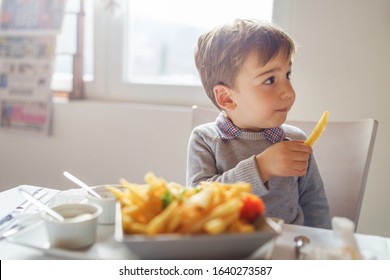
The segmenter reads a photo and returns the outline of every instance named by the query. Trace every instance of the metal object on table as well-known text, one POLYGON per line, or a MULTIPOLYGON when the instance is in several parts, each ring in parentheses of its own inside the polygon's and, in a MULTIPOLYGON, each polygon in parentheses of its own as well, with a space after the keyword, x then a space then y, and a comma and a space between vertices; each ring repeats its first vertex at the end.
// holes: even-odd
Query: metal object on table
POLYGON ((310 243, 310 241, 309 237, 303 235, 299 235, 294 238, 295 246, 295 259, 298 260, 302 259, 303 258, 302 253, 302 251, 301 251, 304 246, 310 243))
POLYGON ((5 232, 0 235, 0 241, 16 233, 22 229, 25 228, 18 225, 15 225, 13 226, 5 231, 5 232))
MULTIPOLYGON (((15 222, 17 217, 18 217, 22 214, 23 214, 26 209, 31 206, 31 202, 27 200, 26 200, 18 206, 11 212, 0 220, 0 232, 10 229, 15 222)), ((40 188, 36 190, 32 194, 35 198, 40 199, 45 196, 48 192, 48 190, 44 188, 40 188)))
MULTIPOLYGON (((28 201, 26 206, 26 201, 16 208, 24 208, 18 211, 22 212, 14 218, 11 223, 9 223, 0 230, 0 241, 9 237, 29 227, 34 225, 40 221, 39 216, 31 215, 33 216, 27 216, 23 219, 21 218, 25 215, 21 215, 26 209, 33 204, 28 201)), ((34 197, 38 199, 42 199, 44 197, 48 194, 50 194, 50 189, 40 188, 33 192, 34 197)), ((50 196, 50 197, 43 205, 47 205, 55 196, 55 194, 50 196)), ((12 211, 9 215, 13 213, 12 211)))

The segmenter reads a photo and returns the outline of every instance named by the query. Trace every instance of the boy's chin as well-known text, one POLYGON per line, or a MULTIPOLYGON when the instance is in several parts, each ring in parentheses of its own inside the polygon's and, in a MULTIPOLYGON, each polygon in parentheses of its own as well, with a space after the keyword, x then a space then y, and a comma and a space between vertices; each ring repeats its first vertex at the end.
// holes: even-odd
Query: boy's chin
POLYGON ((287 113, 285 116, 281 116, 276 120, 275 121, 273 127, 278 127, 285 123, 287 119, 287 113))

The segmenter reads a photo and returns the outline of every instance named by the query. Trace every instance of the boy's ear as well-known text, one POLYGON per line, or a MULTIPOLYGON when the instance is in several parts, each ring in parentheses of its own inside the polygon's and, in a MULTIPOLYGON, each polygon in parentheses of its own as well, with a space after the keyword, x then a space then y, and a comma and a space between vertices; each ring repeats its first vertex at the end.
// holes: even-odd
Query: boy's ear
POLYGON ((217 103, 220 107, 221 108, 226 110, 230 110, 234 109, 236 105, 235 104, 234 100, 232 97, 230 88, 225 85, 219 85, 221 84, 214 86, 213 90, 214 94, 214 97, 217 103))

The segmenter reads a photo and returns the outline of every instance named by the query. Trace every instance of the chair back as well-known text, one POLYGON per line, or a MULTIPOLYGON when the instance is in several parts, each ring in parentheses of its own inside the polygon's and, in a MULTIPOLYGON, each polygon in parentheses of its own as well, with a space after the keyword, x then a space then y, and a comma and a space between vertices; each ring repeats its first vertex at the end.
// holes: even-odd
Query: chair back
POLYGON ((204 107, 200 107, 196 105, 192 106, 192 128, 194 128, 199 125, 209 122, 213 122, 216 118, 218 116, 219 112, 216 108, 204 107))
MULTIPOLYGON (((331 217, 337 216, 349 218, 354 222, 357 227, 370 164, 377 130, 378 122, 372 119, 365 119, 361 120, 333 122, 329 121, 325 131, 313 147, 315 156, 320 173, 322 177, 330 208, 331 217)), ((220 111, 214 108, 192 106, 192 128, 204 123, 214 121, 220 111)), ((307 121, 289 120, 285 123, 299 127, 304 131, 306 135, 310 134, 316 124, 316 121, 307 121)))
MULTIPOLYGON (((322 177, 330 209, 330 217, 339 216, 348 218, 354 222, 357 227, 370 164, 374 146, 378 122, 372 119, 365 119, 363 120, 333 122, 329 121, 323 134, 313 146, 314 153, 320 173, 322 177)), ((303 130, 307 136, 310 134, 317 122, 313 121, 298 121, 288 120, 286 123, 296 126, 303 130)))

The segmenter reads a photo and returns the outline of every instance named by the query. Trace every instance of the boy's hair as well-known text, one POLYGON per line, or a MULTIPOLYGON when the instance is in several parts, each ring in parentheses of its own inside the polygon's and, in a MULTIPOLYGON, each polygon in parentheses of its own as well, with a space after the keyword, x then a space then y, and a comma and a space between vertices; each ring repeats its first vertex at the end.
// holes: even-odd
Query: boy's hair
POLYGON ((221 84, 230 87, 234 87, 235 79, 242 65, 249 53, 253 50, 258 53, 259 63, 263 66, 276 56, 280 52, 284 53, 287 59, 293 56, 295 52, 295 45, 293 40, 286 33, 276 26, 270 23, 264 21, 236 19, 232 24, 224 25, 216 28, 200 36, 195 51, 195 61, 205 92, 218 109, 219 107, 215 100, 213 90, 214 86, 221 84))

